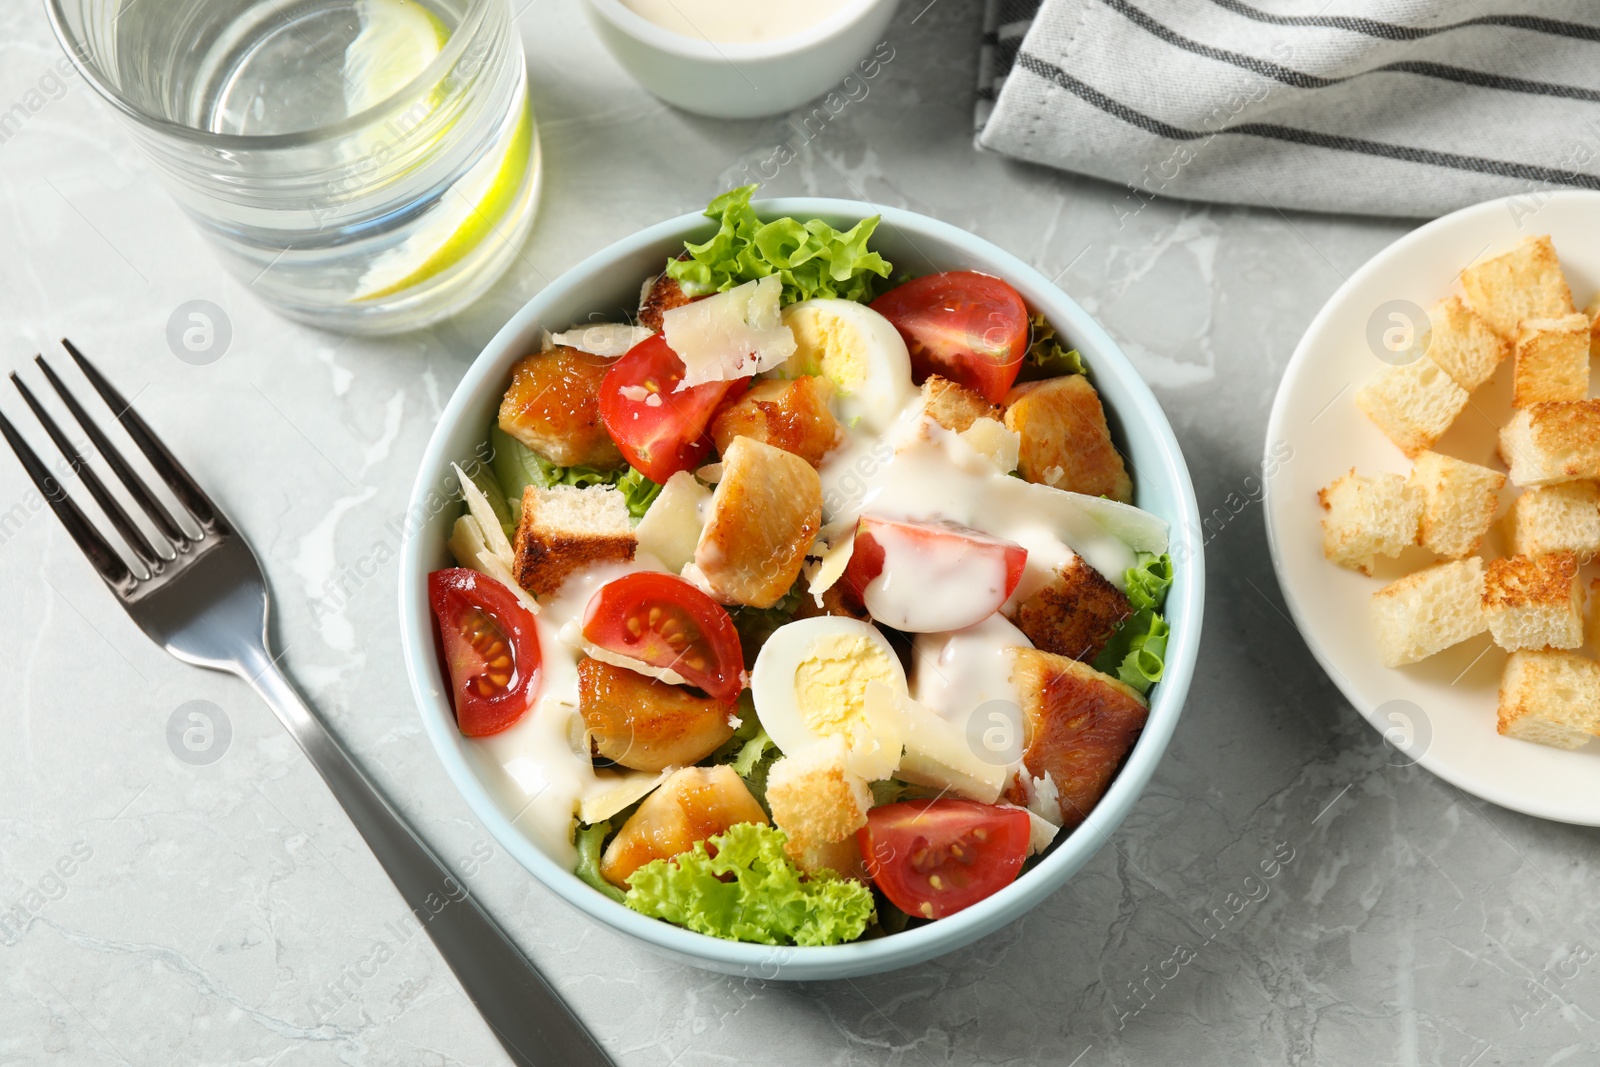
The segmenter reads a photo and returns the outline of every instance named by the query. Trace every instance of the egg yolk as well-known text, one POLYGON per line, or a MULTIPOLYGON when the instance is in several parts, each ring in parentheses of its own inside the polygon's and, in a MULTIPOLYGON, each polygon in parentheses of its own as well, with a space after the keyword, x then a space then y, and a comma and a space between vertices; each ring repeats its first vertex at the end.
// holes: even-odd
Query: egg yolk
POLYGON ((875 681, 891 686, 897 686, 895 665, 884 651, 874 643, 856 636, 833 634, 817 640, 811 647, 809 656, 797 666, 794 679, 796 701, 802 722, 818 736, 842 735, 855 747, 857 742, 869 740, 856 734, 870 728, 864 708, 868 683, 875 681))
POLYGON ((860 386, 866 376, 866 353, 858 331, 840 317, 815 308, 804 308, 794 314, 784 314, 785 324, 791 327, 797 344, 794 361, 808 373, 819 374, 830 381, 843 393, 847 394, 860 386))

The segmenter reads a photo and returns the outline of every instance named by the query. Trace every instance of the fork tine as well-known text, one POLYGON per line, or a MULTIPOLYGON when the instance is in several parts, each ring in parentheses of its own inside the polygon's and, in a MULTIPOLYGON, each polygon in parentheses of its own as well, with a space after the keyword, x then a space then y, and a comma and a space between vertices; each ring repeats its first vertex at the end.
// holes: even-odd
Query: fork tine
POLYGON ((67 459, 71 468, 119 533, 145 564, 153 569, 159 568, 162 561, 154 548, 116 500, 106 489, 83 455, 77 450, 27 386, 16 373, 11 373, 10 378, 55 445, 67 459))
POLYGON ((62 338, 62 344, 87 378, 111 409, 135 443, 145 455, 157 473, 200 524, 214 528, 220 533, 230 533, 231 529, 204 492, 126 400, 68 339, 62 338))
POLYGON ((120 557, 107 543, 72 500, 58 480, 51 474, 8 419, 0 413, 0 431, 39 490, 45 497, 69 533, 109 586, 120 596, 126 596, 137 584, 137 580, 120 557))
POLYGON ((76 420, 86 433, 95 447, 140 506, 160 528, 164 536, 177 548, 183 547, 189 539, 165 506, 154 495, 140 476, 133 470, 53 369, 40 355, 34 360, 76 420))

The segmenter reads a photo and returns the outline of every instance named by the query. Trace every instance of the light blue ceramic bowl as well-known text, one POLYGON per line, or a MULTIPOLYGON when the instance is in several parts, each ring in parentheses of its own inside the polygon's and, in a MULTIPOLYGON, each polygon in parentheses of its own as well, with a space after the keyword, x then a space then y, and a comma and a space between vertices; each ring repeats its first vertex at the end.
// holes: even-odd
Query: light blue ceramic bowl
POLYGON ((400 569, 400 624, 407 668, 426 729, 452 781, 500 844, 541 882, 579 910, 673 959, 726 973, 772 979, 807 980, 838 979, 908 966, 965 946, 1016 919, 1063 886, 1109 837, 1144 790, 1175 728, 1188 690, 1200 641, 1204 580, 1201 529, 1193 487, 1178 445, 1159 404, 1110 336, 1079 306, 1028 264, 969 232, 912 212, 835 199, 792 198, 757 202, 764 217, 820 218, 842 229, 873 213, 883 215, 873 245, 902 272, 976 269, 1010 281, 1035 311, 1043 313, 1084 356, 1135 479, 1136 504, 1171 523, 1176 576, 1166 607, 1171 629, 1164 680, 1153 689, 1149 721, 1121 772, 1092 814, 1036 867, 1003 891, 951 917, 891 936, 841 946, 779 949, 714 939, 642 916, 594 891, 518 831, 484 784, 481 757, 456 728, 432 634, 425 582, 428 572, 451 564, 446 545, 456 509, 447 503, 450 462, 472 456, 497 408, 515 358, 538 347, 542 328, 560 330, 597 313, 613 321, 636 306, 640 283, 689 239, 703 240, 713 227, 702 214, 685 215, 645 229, 589 257, 533 297, 499 332, 469 369, 449 402, 426 450, 412 498, 400 569))

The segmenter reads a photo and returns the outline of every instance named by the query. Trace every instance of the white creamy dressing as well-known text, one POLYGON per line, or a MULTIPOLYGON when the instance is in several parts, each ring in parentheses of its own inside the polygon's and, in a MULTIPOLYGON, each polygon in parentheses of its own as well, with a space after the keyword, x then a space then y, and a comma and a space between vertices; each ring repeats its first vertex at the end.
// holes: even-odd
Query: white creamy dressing
POLYGON ((686 36, 721 43, 757 43, 792 36, 826 20, 843 7, 847 0, 622 0, 626 7, 660 27, 686 36))
POLYGON ((502 772, 491 778, 505 809, 539 847, 559 862, 571 866, 577 858, 571 836, 573 818, 581 801, 613 791, 635 778, 656 778, 652 773, 593 769, 589 757, 574 746, 573 720, 578 708, 577 661, 582 657, 580 628, 585 608, 595 592, 606 583, 633 571, 662 569, 651 556, 640 553, 633 562, 600 564, 573 574, 554 596, 540 600, 541 610, 535 621, 541 649, 543 678, 532 708, 512 728, 475 741, 490 762, 502 772))
POLYGON ((902 527, 886 525, 873 529, 872 537, 884 550, 883 571, 863 589, 863 600, 873 619, 896 629, 921 632, 956 630, 980 621, 973 616, 990 614, 984 608, 1003 600, 1007 574, 1004 556, 994 553, 973 553, 963 541, 952 538, 922 538, 902 527))
POLYGON ((971 627, 955 632, 920 634, 913 639, 912 697, 950 723, 970 740, 984 746, 986 760, 1010 764, 1021 760, 1023 748, 1018 711, 1021 696, 1013 680, 1014 649, 1034 647, 1026 636, 998 613, 971 627))
POLYGON ((1024 575, 1007 608, 1022 602, 1051 581, 1054 573, 1077 553, 1121 590, 1125 584, 1125 571, 1136 563, 1135 550, 1108 529, 1102 516, 1112 516, 1138 536, 1144 551, 1161 551, 1166 543, 1165 525, 1162 520, 1119 504, 1143 520, 1104 508, 1110 502, 1031 483, 1001 473, 992 462, 957 435, 923 418, 919 404, 913 404, 882 439, 852 432, 847 442, 828 456, 821 469, 825 522, 848 521, 864 513, 886 518, 952 521, 1022 545, 1029 553, 1024 575))

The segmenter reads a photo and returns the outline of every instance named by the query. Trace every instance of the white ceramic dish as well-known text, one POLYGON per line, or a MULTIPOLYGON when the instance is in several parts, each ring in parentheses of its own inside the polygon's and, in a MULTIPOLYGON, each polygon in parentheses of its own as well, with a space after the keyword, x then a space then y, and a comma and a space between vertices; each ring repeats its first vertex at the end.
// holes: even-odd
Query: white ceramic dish
POLYGON ((589 21, 608 50, 642 86, 665 101, 689 111, 716 118, 750 118, 780 113, 839 89, 842 100, 850 97, 844 79, 858 68, 882 41, 899 0, 849 0, 834 14, 801 33, 768 42, 742 44, 713 42, 669 31, 635 13, 618 0, 584 0, 589 21))
MULTIPOLYGON (((1501 737, 1496 731, 1497 690, 1506 656, 1484 635, 1410 667, 1389 670, 1379 662, 1367 615, 1369 595, 1388 581, 1433 562, 1433 555, 1418 547, 1379 567, 1371 578, 1335 566, 1323 559, 1317 491, 1354 466, 1359 472, 1408 472, 1411 463, 1356 407, 1354 392, 1384 366, 1367 341, 1369 327, 1400 327, 1385 304, 1400 299, 1424 308, 1452 293, 1459 270, 1481 257, 1495 255, 1528 236, 1550 233, 1579 307, 1600 288, 1600 193, 1538 193, 1480 204, 1434 221, 1401 238, 1353 274, 1314 319, 1289 362, 1268 423, 1267 458, 1277 469, 1266 481, 1265 507, 1272 557, 1289 607, 1310 649, 1355 708, 1395 745, 1398 760, 1414 761, 1467 792, 1529 815, 1585 825, 1600 825, 1600 740, 1570 752, 1501 737)), ((1495 453, 1498 428, 1510 414, 1510 360, 1472 397, 1472 401, 1435 450, 1504 471, 1495 453)), ((1483 551, 1503 555, 1498 521, 1483 551)))
POLYGON ((1164 680, 1153 689, 1147 726, 1106 795, 1086 820, 1032 870, 1002 891, 949 918, 887 937, 837 946, 778 949, 711 938, 646 917, 600 894, 535 846, 514 824, 515 811, 504 810, 486 784, 496 772, 485 765, 482 750, 459 734, 440 668, 426 592, 426 574, 452 563, 445 543, 459 506, 452 504, 450 461, 465 461, 481 445, 517 358, 537 348, 543 328, 562 329, 595 313, 618 318, 636 307, 640 281, 681 250, 685 239, 704 240, 714 227, 702 214, 683 215, 635 234, 590 257, 542 290, 498 333, 466 373, 447 405, 425 453, 413 493, 400 562, 400 622, 405 663, 428 735, 454 784, 502 846, 550 889, 587 914, 680 961, 733 974, 797 980, 841 978, 907 966, 966 945, 1017 918, 1061 887, 1100 848, 1143 791, 1173 732, 1190 684, 1200 640, 1204 571, 1194 490, 1173 433, 1153 395, 1109 336, 1086 312, 1029 265, 976 236, 923 215, 843 200, 796 198, 756 202, 763 217, 818 218, 843 229, 876 212, 883 218, 871 244, 899 269, 919 274, 948 269, 977 269, 1005 278, 1083 354, 1135 479, 1135 504, 1167 520, 1172 526, 1175 579, 1164 610, 1171 626, 1164 680))

